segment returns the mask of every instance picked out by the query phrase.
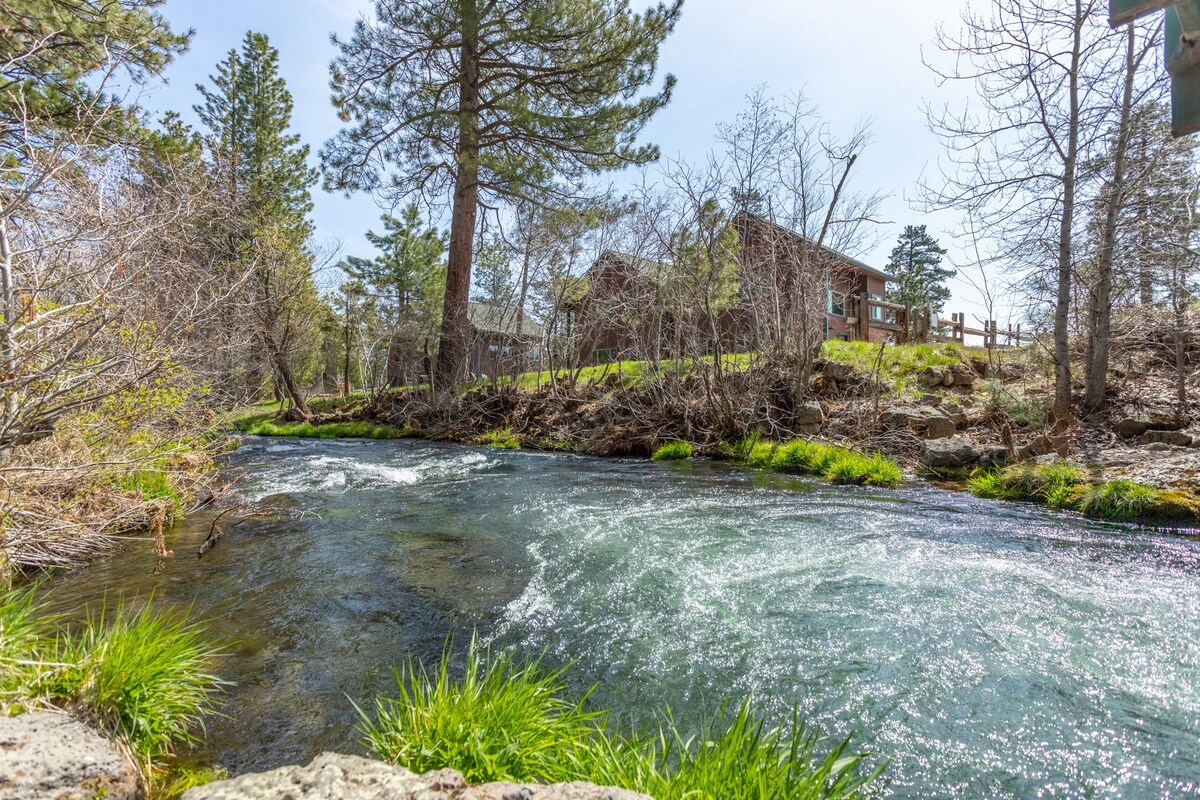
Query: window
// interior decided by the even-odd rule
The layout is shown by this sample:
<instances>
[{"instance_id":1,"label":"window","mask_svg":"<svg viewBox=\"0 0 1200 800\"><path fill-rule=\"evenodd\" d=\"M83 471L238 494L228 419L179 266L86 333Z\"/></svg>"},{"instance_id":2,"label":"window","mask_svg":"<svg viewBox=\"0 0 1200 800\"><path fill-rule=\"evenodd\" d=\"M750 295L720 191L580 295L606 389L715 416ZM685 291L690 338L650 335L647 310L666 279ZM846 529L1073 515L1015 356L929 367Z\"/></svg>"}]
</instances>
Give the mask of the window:
<instances>
[{"instance_id":1,"label":"window","mask_svg":"<svg viewBox=\"0 0 1200 800\"><path fill-rule=\"evenodd\" d=\"M504 346L502 352L502 358L506 359L510 359L512 356L512 350L511 346Z\"/></svg>"},{"instance_id":2,"label":"window","mask_svg":"<svg viewBox=\"0 0 1200 800\"><path fill-rule=\"evenodd\" d=\"M529 352L528 357L531 362L541 363L542 359L542 350L540 346L534 346Z\"/></svg>"},{"instance_id":3,"label":"window","mask_svg":"<svg viewBox=\"0 0 1200 800\"><path fill-rule=\"evenodd\" d=\"M872 305L871 310L871 317L873 320L882 321L884 320L884 313L885 309L879 306ZM883 301L884 297L880 295L872 293L871 295L871 299L877 301Z\"/></svg>"},{"instance_id":4,"label":"window","mask_svg":"<svg viewBox=\"0 0 1200 800\"><path fill-rule=\"evenodd\" d=\"M828 295L827 313L834 316L845 316L845 294L840 292L830 289L826 291Z\"/></svg>"},{"instance_id":5,"label":"window","mask_svg":"<svg viewBox=\"0 0 1200 800\"><path fill-rule=\"evenodd\" d=\"M488 352L490 357L494 359L496 358L499 352L499 346L496 344L491 344L488 348Z\"/></svg>"}]
</instances>

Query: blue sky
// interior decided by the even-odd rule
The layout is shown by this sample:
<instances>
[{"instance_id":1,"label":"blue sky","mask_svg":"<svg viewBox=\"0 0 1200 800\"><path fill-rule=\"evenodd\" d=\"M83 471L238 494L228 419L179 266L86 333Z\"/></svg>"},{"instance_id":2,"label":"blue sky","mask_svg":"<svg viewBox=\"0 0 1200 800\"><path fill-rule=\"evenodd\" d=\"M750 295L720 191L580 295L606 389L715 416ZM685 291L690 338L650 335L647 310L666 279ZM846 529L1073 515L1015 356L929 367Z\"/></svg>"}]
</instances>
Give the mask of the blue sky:
<instances>
[{"instance_id":1,"label":"blue sky","mask_svg":"<svg viewBox=\"0 0 1200 800\"><path fill-rule=\"evenodd\" d=\"M936 236L955 229L955 214L924 215L911 201L921 172L934 170L942 147L926 127L922 102L961 104L966 100L963 87L939 87L922 62L922 52L931 57L935 25L955 26L963 0L859 0L842 4L809 0L685 0L681 21L663 49L659 70L674 73L679 81L673 100L647 127L645 138L658 144L664 155L699 159L712 147L714 127L740 111L746 95L762 83L776 96L803 89L835 131L848 133L859 121L870 121L874 141L860 159L857 188L891 193L881 212L880 245L854 255L881 268L903 225L925 223ZM168 70L168 85L148 90L141 102L149 111L179 110L192 122L197 82L204 82L217 62L251 30L265 32L280 51L281 71L295 98L294 127L315 152L340 126L329 102L328 64L334 53L329 32L347 33L356 17L371 10L369 0L168 0L164 13L177 29L195 28L193 47ZM346 197L317 191L314 216L318 238L340 240L347 253L368 254L362 234L376 222L381 211L369 196ZM953 281L954 298L944 312L984 313L979 293L964 279ZM955 250L946 235L942 243Z\"/></svg>"}]
</instances>

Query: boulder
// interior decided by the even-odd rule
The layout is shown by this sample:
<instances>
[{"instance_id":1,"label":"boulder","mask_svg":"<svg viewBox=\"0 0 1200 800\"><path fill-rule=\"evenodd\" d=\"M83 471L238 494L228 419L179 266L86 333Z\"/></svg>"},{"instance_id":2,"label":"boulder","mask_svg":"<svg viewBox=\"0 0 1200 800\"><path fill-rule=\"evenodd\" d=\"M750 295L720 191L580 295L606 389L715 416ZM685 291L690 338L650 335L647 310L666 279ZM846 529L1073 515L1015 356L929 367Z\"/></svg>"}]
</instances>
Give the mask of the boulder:
<instances>
[{"instance_id":1,"label":"boulder","mask_svg":"<svg viewBox=\"0 0 1200 800\"><path fill-rule=\"evenodd\" d=\"M1012 461L1012 455L1007 447L1000 445L988 445L978 448L978 464L986 469L1006 466Z\"/></svg>"},{"instance_id":2,"label":"boulder","mask_svg":"<svg viewBox=\"0 0 1200 800\"><path fill-rule=\"evenodd\" d=\"M901 406L892 406L881 413L879 419L881 426L890 430L910 430L929 439L945 438L954 435L956 428L953 421L936 409L928 406Z\"/></svg>"},{"instance_id":3,"label":"boulder","mask_svg":"<svg viewBox=\"0 0 1200 800\"><path fill-rule=\"evenodd\" d=\"M993 374L1003 382L1011 382L1021 380L1025 375L1025 369L1023 365L1019 364L1001 364L994 370Z\"/></svg>"},{"instance_id":4,"label":"boulder","mask_svg":"<svg viewBox=\"0 0 1200 800\"><path fill-rule=\"evenodd\" d=\"M990 377L991 373L991 366L988 359L983 357L972 357L970 360L971 367L979 377L986 378Z\"/></svg>"},{"instance_id":5,"label":"boulder","mask_svg":"<svg viewBox=\"0 0 1200 800\"><path fill-rule=\"evenodd\" d=\"M939 410L955 423L956 428L961 428L966 426L968 422L968 418L962 406L957 402L946 402L940 406Z\"/></svg>"},{"instance_id":6,"label":"boulder","mask_svg":"<svg viewBox=\"0 0 1200 800\"><path fill-rule=\"evenodd\" d=\"M920 402L925 405L936 407L941 403L943 399L942 395L938 394L923 393L920 398Z\"/></svg>"},{"instance_id":7,"label":"boulder","mask_svg":"<svg viewBox=\"0 0 1200 800\"><path fill-rule=\"evenodd\" d=\"M979 454L971 442L964 437L957 436L927 441L921 459L922 464L933 469L959 469L976 464L979 460Z\"/></svg>"},{"instance_id":8,"label":"boulder","mask_svg":"<svg viewBox=\"0 0 1200 800\"><path fill-rule=\"evenodd\" d=\"M70 715L57 712L33 711L14 717L0 717L0 800L90 800L101 797L111 800L132 800L141 796L137 772L114 743Z\"/></svg>"},{"instance_id":9,"label":"boulder","mask_svg":"<svg viewBox=\"0 0 1200 800\"><path fill-rule=\"evenodd\" d=\"M853 365L830 361L825 363L823 371L826 377L832 380L840 382L844 382L853 377L855 371Z\"/></svg>"},{"instance_id":10,"label":"boulder","mask_svg":"<svg viewBox=\"0 0 1200 800\"><path fill-rule=\"evenodd\" d=\"M1139 443L1143 445L1154 444L1164 444L1179 447L1188 447L1193 443L1193 438L1190 434L1180 431L1152 430L1146 430L1139 438Z\"/></svg>"},{"instance_id":11,"label":"boulder","mask_svg":"<svg viewBox=\"0 0 1200 800\"><path fill-rule=\"evenodd\" d=\"M819 403L811 401L800 404L797 408L795 423L800 433L808 435L819 433L820 427L825 420L825 416Z\"/></svg>"},{"instance_id":12,"label":"boulder","mask_svg":"<svg viewBox=\"0 0 1200 800\"><path fill-rule=\"evenodd\" d=\"M1137 438L1149 430L1166 431L1179 431L1187 426L1188 421L1167 413L1155 413L1154 412L1130 415L1118 421L1115 426L1117 433L1121 436L1127 438Z\"/></svg>"},{"instance_id":13,"label":"boulder","mask_svg":"<svg viewBox=\"0 0 1200 800\"><path fill-rule=\"evenodd\" d=\"M938 387L944 385L944 381L947 373L943 368L931 365L925 368L920 374L920 380L926 385L930 387Z\"/></svg>"},{"instance_id":14,"label":"boulder","mask_svg":"<svg viewBox=\"0 0 1200 800\"><path fill-rule=\"evenodd\" d=\"M515 784L502 782L471 786L456 770L444 769L418 775L404 768L355 756L323 752L308 767L290 766L263 773L250 774L189 789L183 796L183 800L370 800L652 800L645 795L583 783L544 785Z\"/></svg>"},{"instance_id":15,"label":"boulder","mask_svg":"<svg viewBox=\"0 0 1200 800\"><path fill-rule=\"evenodd\" d=\"M952 382L945 385L951 386L968 388L974 386L978 379L978 374L969 366L961 364L956 364L951 366L948 373Z\"/></svg>"}]
</instances>

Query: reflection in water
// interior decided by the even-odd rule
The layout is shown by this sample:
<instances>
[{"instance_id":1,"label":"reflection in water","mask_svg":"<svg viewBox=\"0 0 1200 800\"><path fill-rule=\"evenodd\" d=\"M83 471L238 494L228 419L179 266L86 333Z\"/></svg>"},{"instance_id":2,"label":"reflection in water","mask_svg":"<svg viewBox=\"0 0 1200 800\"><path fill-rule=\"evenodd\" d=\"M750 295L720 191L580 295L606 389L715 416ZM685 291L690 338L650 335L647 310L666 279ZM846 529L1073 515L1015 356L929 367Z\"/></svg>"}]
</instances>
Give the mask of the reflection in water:
<instances>
[{"instance_id":1,"label":"reflection in water","mask_svg":"<svg viewBox=\"0 0 1200 800\"><path fill-rule=\"evenodd\" d=\"M71 609L115 593L147 595L191 607L229 647L219 672L232 682L224 717L211 721L207 756L241 772L305 760L323 749L355 749L353 704L391 690L393 665L436 658L449 636L462 648L474 630L495 644L578 664L572 674L580 689L598 683L597 700L638 720L667 702L686 725L714 708L722 696L752 694L780 716L794 704L820 729L892 758L887 792L896 797L1200 796L1200 542L1147 535L930 489L891 492L834 488L702 462L668 465L496 451L414 442L261 440L240 449L231 468L246 473L234 502L261 513L233 528L203 560L194 558L213 518L196 514L172 535L176 556L155 576L150 546L58 579L52 591L57 604Z\"/></svg>"}]
</instances>

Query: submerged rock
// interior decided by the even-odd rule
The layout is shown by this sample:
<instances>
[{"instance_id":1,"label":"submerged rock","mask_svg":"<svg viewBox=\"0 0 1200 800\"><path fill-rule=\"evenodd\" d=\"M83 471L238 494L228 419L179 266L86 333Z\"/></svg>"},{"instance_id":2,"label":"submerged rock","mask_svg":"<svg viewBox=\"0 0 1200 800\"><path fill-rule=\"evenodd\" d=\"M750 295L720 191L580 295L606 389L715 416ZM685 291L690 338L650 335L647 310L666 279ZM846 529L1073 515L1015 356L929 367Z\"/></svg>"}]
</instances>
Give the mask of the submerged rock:
<instances>
[{"instance_id":1,"label":"submerged rock","mask_svg":"<svg viewBox=\"0 0 1200 800\"><path fill-rule=\"evenodd\" d=\"M141 796L137 773L115 744L70 715L58 712L34 711L14 717L0 717L0 800L90 800L103 797L107 800L132 800Z\"/></svg>"},{"instance_id":2,"label":"submerged rock","mask_svg":"<svg viewBox=\"0 0 1200 800\"><path fill-rule=\"evenodd\" d=\"M290 766L263 773L249 774L190 789L183 796L183 800L275 800L280 797L295 800L652 800L646 795L584 783L541 785L494 783L472 786L457 771L445 769L418 775L405 768L350 755L323 752L306 767Z\"/></svg>"}]
</instances>

